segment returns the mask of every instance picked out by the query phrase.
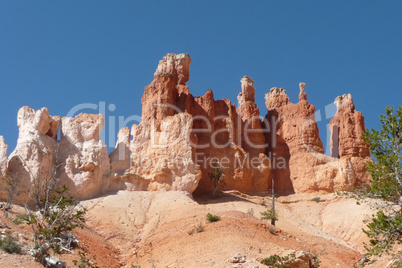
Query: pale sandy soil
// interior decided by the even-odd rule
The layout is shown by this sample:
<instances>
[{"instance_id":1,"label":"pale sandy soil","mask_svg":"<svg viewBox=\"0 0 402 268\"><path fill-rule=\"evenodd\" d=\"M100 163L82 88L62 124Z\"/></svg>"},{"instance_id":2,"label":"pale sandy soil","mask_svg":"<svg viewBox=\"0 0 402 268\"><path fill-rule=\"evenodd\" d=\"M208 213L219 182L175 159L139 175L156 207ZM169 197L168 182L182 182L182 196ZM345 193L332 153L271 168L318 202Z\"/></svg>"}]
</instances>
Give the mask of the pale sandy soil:
<instances>
[{"instance_id":1,"label":"pale sandy soil","mask_svg":"<svg viewBox=\"0 0 402 268\"><path fill-rule=\"evenodd\" d=\"M118 193L82 202L88 209L88 228L76 232L82 246L89 255L96 255L99 267L128 267L139 264L142 268L155 267L265 267L260 260L273 254L285 255L296 250L310 252L317 255L321 261L321 267L355 267L364 252L363 243L367 238L361 230L365 225L362 221L374 213L369 204L356 205L356 200L333 195L301 194L278 197L276 204L279 220L273 228L268 222L260 220L260 213L266 209L261 202L271 203L270 197L258 195L247 195L232 191L214 199L208 196L194 198L183 192L130 192L120 191ZM41 267L27 255L19 256L0 252L0 267ZM6 219L0 216L0 221L6 222L16 232L23 232L29 241L30 233L29 228L14 225ZM241 264L234 264L227 261L238 254L245 256L246 262ZM77 255L63 254L60 258L68 262L68 267L72 267L72 260L77 259ZM210 223L206 220L207 212L221 217L221 221ZM385 267L390 257L386 256L370 267ZM205 231L189 233L201 224ZM319 202L314 201L314 197L321 197Z\"/></svg>"}]
</instances>

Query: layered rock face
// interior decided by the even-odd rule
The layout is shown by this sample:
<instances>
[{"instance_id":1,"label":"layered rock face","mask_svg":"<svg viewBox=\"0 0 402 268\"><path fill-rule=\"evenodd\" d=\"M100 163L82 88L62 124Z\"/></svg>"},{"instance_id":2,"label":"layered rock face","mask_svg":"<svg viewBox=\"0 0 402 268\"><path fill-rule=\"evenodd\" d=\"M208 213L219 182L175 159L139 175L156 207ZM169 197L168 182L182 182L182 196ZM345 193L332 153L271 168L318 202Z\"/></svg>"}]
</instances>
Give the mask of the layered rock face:
<instances>
[{"instance_id":1,"label":"layered rock face","mask_svg":"<svg viewBox=\"0 0 402 268\"><path fill-rule=\"evenodd\" d=\"M195 162L201 166L202 174L202 178L197 189L197 193L204 193L209 191L214 187L207 174L213 171L212 167L215 162L221 164L225 171L225 176L224 178L225 184L222 189L233 189L245 192L266 192L269 186L270 178L270 160L265 154L265 141L259 117L259 112L258 108L254 102L254 96L255 92L254 83L249 77L245 77L241 80L242 86L242 91L239 95L239 99L240 107L236 110L235 106L228 100L215 100L212 90L208 90L203 96L198 97L194 97L185 89L179 90L179 97L177 102L177 106L181 111L185 111L193 115L193 127L192 132L196 135L198 142L196 149L196 157Z\"/></svg>"},{"instance_id":2,"label":"layered rock face","mask_svg":"<svg viewBox=\"0 0 402 268\"><path fill-rule=\"evenodd\" d=\"M130 142L119 142L115 151L111 153L111 163L114 180L123 182L129 190L184 190L192 193L196 188L200 192L210 191L213 187L207 173L212 171L211 165L218 161L225 170L225 188L249 192L265 192L268 186L269 168L269 158L265 155L264 138L261 127L258 108L254 102L255 91L252 80L246 77L242 79L242 95L245 103L239 108L244 112L244 116L239 116L234 105L228 100L215 101L211 90L201 97L193 97L189 92L189 88L185 83L189 78L190 57L186 54L167 54L159 64L154 76L154 81L146 87L142 100L143 110L141 124L132 126L131 133L134 139ZM250 134L250 148L242 148L245 138L241 133L245 125L255 132ZM250 166L250 158L256 158L256 162L262 162ZM257 149L251 148L251 142L261 146ZM124 168L131 164L129 169Z\"/></svg>"},{"instance_id":3,"label":"layered rock face","mask_svg":"<svg viewBox=\"0 0 402 268\"><path fill-rule=\"evenodd\" d=\"M18 186L15 202L26 202L33 198L33 192L37 186L46 177L54 177L55 171L55 166L57 151L57 134L60 123L60 116L50 116L47 107L36 111L30 107L24 106L19 110L17 122L19 129L19 135L16 148L8 158L8 170L11 176L18 179Z\"/></svg>"},{"instance_id":4,"label":"layered rock face","mask_svg":"<svg viewBox=\"0 0 402 268\"><path fill-rule=\"evenodd\" d=\"M307 95L304 89L306 83L300 83L299 103L295 104L291 103L284 89L272 88L265 98L267 107L269 111L265 119L265 125L270 131L265 135L269 145L268 149L274 169L275 184L279 191L290 192L331 191L354 186L356 182L355 172L357 172L351 160L344 157L340 159L324 155L324 151L315 119L315 107L307 101ZM347 143L352 137L345 135L340 138L340 144ZM356 130L352 132L357 135L363 130L359 127L355 128L354 121L351 126ZM359 155L359 159L362 159L363 155Z\"/></svg>"}]
</instances>

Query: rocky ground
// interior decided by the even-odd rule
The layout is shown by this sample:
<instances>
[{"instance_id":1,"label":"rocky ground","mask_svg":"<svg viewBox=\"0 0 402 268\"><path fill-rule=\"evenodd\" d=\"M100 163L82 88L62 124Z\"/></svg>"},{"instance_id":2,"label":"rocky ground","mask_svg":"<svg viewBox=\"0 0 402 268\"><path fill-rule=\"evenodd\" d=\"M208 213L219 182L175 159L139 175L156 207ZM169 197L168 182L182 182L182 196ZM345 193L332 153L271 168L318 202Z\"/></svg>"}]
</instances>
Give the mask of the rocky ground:
<instances>
[{"instance_id":1,"label":"rocky ground","mask_svg":"<svg viewBox=\"0 0 402 268\"><path fill-rule=\"evenodd\" d=\"M274 254L283 256L293 252L319 257L322 267L355 267L364 252L363 242L368 240L361 230L364 226L363 220L373 213L370 204L357 205L355 200L343 196L308 194L298 194L278 197L276 204L279 218L274 228L268 222L260 220L260 214L267 208L263 205L271 202L270 197L259 195L248 195L233 191L226 192L217 198L206 196L193 198L184 192L134 192L120 191L115 194L81 202L88 208L87 227L76 231L82 250L89 256L96 255L96 263L101 267L130 267L134 265L147 267L266 267L260 263L262 259ZM19 238L21 243L27 245L32 242L30 229L26 226L18 226L9 220L24 211L16 205L8 218L0 217L2 234L9 233ZM17 255L0 252L0 267L42 267L28 255ZM72 260L79 259L76 249L75 254L64 254L58 257L67 262L69 268L74 266ZM386 267L390 257L385 256L370 267ZM211 223L206 220L207 212L221 217L220 221Z\"/></svg>"}]
</instances>

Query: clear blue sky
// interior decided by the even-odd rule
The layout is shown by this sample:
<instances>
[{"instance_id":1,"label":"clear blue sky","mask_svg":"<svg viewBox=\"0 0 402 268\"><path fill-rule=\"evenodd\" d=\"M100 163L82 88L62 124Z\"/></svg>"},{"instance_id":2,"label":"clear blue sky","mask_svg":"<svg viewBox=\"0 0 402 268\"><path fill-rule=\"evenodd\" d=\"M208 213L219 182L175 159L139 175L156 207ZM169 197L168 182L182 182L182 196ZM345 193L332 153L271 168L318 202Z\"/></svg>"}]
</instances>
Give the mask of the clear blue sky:
<instances>
[{"instance_id":1,"label":"clear blue sky","mask_svg":"<svg viewBox=\"0 0 402 268\"><path fill-rule=\"evenodd\" d=\"M114 104L117 108L106 116L120 116L141 115L141 98L145 86L150 83L159 60L167 53L189 53L192 58L189 86L192 94L196 96L204 94L207 89L213 89L216 99L226 98L235 102L240 89L240 78L247 74L255 80L256 101L263 116L267 112L264 102L264 96L273 86L286 88L292 102L297 102L298 84L301 80L307 83L308 100L321 111L339 95L351 92L357 108L366 117L366 127L379 128L378 114L384 113L386 105L402 106L402 1L181 1L36 1L0 0L0 88L1 92L0 119L0 135L4 136L11 152L16 144L18 132L16 119L19 108L26 105L36 109L48 107L51 115L65 116L70 109L80 103L99 103ZM323 114L320 124L321 137L326 144L325 124L329 122Z\"/></svg>"}]
</instances>

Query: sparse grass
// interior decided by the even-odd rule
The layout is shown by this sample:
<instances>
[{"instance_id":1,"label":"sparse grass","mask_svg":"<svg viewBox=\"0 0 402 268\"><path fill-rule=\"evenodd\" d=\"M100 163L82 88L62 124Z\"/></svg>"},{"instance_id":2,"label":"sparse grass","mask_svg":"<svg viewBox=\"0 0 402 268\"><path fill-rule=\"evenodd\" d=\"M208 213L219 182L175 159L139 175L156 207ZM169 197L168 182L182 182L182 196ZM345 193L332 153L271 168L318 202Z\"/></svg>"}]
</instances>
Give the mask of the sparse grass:
<instances>
[{"instance_id":1,"label":"sparse grass","mask_svg":"<svg viewBox=\"0 0 402 268\"><path fill-rule=\"evenodd\" d=\"M321 202L321 198L319 197L314 197L312 200L318 203Z\"/></svg>"},{"instance_id":2,"label":"sparse grass","mask_svg":"<svg viewBox=\"0 0 402 268\"><path fill-rule=\"evenodd\" d=\"M196 227L196 232L199 233L203 232L205 230L201 223L200 223L198 227Z\"/></svg>"},{"instance_id":3,"label":"sparse grass","mask_svg":"<svg viewBox=\"0 0 402 268\"><path fill-rule=\"evenodd\" d=\"M247 211L247 215L248 214L252 216L254 216L254 210L255 209L251 208Z\"/></svg>"},{"instance_id":4,"label":"sparse grass","mask_svg":"<svg viewBox=\"0 0 402 268\"><path fill-rule=\"evenodd\" d=\"M209 213L206 215L207 220L210 222L216 222L220 220L220 217L216 215L213 215Z\"/></svg>"},{"instance_id":5,"label":"sparse grass","mask_svg":"<svg viewBox=\"0 0 402 268\"><path fill-rule=\"evenodd\" d=\"M96 255L93 255L92 258L88 257L85 252L79 251L78 253L80 257L80 260L73 260L74 265L80 268L98 268L100 267L96 265Z\"/></svg>"},{"instance_id":6,"label":"sparse grass","mask_svg":"<svg viewBox=\"0 0 402 268\"><path fill-rule=\"evenodd\" d=\"M27 214L18 214L16 218L12 220L13 223L17 225L20 225L24 223L25 219L27 216Z\"/></svg>"},{"instance_id":7,"label":"sparse grass","mask_svg":"<svg viewBox=\"0 0 402 268\"><path fill-rule=\"evenodd\" d=\"M8 253L12 254L13 253L20 254L22 253L22 249L21 245L17 243L16 239L10 235L6 235L6 237L2 238L0 238L0 248Z\"/></svg>"}]
</instances>

